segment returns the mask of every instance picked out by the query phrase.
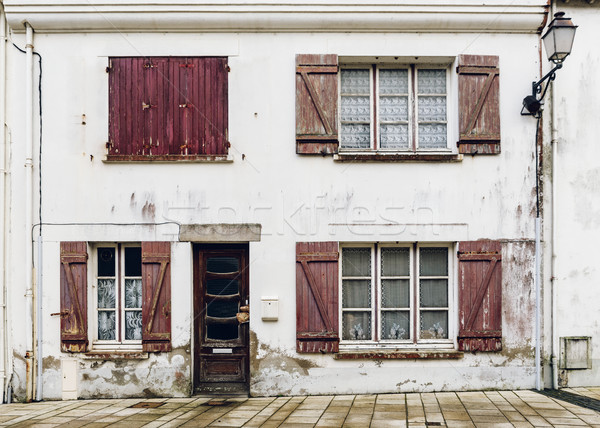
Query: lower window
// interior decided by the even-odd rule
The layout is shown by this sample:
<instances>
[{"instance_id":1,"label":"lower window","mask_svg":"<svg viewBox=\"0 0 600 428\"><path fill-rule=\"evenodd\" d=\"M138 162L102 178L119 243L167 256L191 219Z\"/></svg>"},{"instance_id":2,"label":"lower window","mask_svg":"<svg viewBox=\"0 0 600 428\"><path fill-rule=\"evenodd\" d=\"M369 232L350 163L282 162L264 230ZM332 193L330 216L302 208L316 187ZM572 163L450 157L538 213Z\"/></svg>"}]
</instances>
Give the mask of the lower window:
<instances>
[{"instance_id":1,"label":"lower window","mask_svg":"<svg viewBox=\"0 0 600 428\"><path fill-rule=\"evenodd\" d=\"M93 342L95 348L112 348L116 346L135 349L141 348L142 338L142 267L141 246L133 244L116 244L112 245L100 244L94 250L93 258L94 262L94 279L92 283L93 308L92 321L95 326Z\"/></svg>"},{"instance_id":2,"label":"lower window","mask_svg":"<svg viewBox=\"0 0 600 428\"><path fill-rule=\"evenodd\" d=\"M367 245L343 245L341 253L341 344L354 345L388 344L395 346L422 344L437 347L453 347L453 296L452 265L450 261L451 245L415 244L400 245L375 244Z\"/></svg>"}]
</instances>

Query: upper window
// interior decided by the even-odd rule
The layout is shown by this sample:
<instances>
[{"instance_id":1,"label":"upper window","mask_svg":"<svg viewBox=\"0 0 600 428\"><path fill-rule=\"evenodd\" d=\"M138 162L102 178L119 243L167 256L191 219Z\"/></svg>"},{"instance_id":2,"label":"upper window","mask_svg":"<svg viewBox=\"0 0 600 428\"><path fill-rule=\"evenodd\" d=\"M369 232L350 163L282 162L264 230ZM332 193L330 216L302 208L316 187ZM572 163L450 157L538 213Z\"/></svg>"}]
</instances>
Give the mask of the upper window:
<instances>
[{"instance_id":1,"label":"upper window","mask_svg":"<svg viewBox=\"0 0 600 428\"><path fill-rule=\"evenodd\" d=\"M448 148L447 103L447 68L422 68L415 66L399 68L390 68L376 65L364 66L342 68L340 74L340 102L340 141L342 150L384 150L405 151L428 150L444 150Z\"/></svg>"},{"instance_id":2,"label":"upper window","mask_svg":"<svg viewBox=\"0 0 600 428\"><path fill-rule=\"evenodd\" d=\"M94 301L93 321L95 325L94 346L106 345L111 346L116 344L141 346L142 336L142 270L141 247L137 245L127 245L122 244L109 246L103 245L95 249L95 276L93 297Z\"/></svg>"},{"instance_id":3,"label":"upper window","mask_svg":"<svg viewBox=\"0 0 600 428\"><path fill-rule=\"evenodd\" d=\"M407 246L391 246L376 244L366 247L343 247L341 262L341 340L348 344L366 344L375 342L413 345L417 343L431 344L438 343L451 345L453 340L451 312L451 304L453 297L449 256L450 252L448 246L425 246L416 244Z\"/></svg>"},{"instance_id":4,"label":"upper window","mask_svg":"<svg viewBox=\"0 0 600 428\"><path fill-rule=\"evenodd\" d=\"M228 123L228 72L227 57L136 57L132 58L111 58L109 69L109 136L107 160L218 160L227 156L229 144L227 131Z\"/></svg>"}]
</instances>

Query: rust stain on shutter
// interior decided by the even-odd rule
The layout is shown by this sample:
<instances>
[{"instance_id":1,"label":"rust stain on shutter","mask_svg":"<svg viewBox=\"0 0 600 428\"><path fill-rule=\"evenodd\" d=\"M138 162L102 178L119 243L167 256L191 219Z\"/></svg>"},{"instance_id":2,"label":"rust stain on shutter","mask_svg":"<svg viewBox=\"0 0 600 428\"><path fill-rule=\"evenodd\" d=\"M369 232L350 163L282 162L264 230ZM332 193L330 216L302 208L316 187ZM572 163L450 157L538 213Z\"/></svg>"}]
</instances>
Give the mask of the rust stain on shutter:
<instances>
[{"instance_id":1,"label":"rust stain on shutter","mask_svg":"<svg viewBox=\"0 0 600 428\"><path fill-rule=\"evenodd\" d=\"M143 350L148 352L171 351L171 322L170 281L170 242L142 242L142 281L143 295L142 318L143 329L142 342Z\"/></svg>"},{"instance_id":2,"label":"rust stain on shutter","mask_svg":"<svg viewBox=\"0 0 600 428\"><path fill-rule=\"evenodd\" d=\"M87 332L87 246L86 242L60 242L60 249L61 266L60 279L61 303L61 348L63 352L86 352L88 343Z\"/></svg>"}]
</instances>

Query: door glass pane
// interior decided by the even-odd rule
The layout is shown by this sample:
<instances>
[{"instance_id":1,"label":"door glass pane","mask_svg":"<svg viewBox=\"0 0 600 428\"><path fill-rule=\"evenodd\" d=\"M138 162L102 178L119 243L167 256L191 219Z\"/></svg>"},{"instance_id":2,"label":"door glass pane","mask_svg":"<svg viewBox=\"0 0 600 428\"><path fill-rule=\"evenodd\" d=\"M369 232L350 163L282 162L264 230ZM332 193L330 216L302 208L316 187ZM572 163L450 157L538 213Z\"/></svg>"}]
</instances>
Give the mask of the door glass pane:
<instances>
[{"instance_id":1,"label":"door glass pane","mask_svg":"<svg viewBox=\"0 0 600 428\"><path fill-rule=\"evenodd\" d=\"M222 318L229 317L233 317L237 314L238 310L238 301L230 301L214 300L208 304L207 303L206 313L208 316Z\"/></svg>"},{"instance_id":2,"label":"door glass pane","mask_svg":"<svg viewBox=\"0 0 600 428\"><path fill-rule=\"evenodd\" d=\"M234 279L208 279L206 283L207 294L214 295L221 295L221 296L238 294L239 286L238 280Z\"/></svg>"},{"instance_id":3,"label":"door glass pane","mask_svg":"<svg viewBox=\"0 0 600 428\"><path fill-rule=\"evenodd\" d=\"M125 340L142 340L142 311L125 311Z\"/></svg>"},{"instance_id":4,"label":"door glass pane","mask_svg":"<svg viewBox=\"0 0 600 428\"><path fill-rule=\"evenodd\" d=\"M240 268L239 263L239 259L235 257L209 257L207 260L207 264L206 268L207 272L218 273L233 273L238 272Z\"/></svg>"},{"instance_id":5,"label":"door glass pane","mask_svg":"<svg viewBox=\"0 0 600 428\"><path fill-rule=\"evenodd\" d=\"M98 270L97 275L98 277L115 276L115 247L101 247L97 249L98 259Z\"/></svg>"},{"instance_id":6,"label":"door glass pane","mask_svg":"<svg viewBox=\"0 0 600 428\"><path fill-rule=\"evenodd\" d=\"M116 329L115 331L116 316L114 311L98 311L98 340L116 340Z\"/></svg>"},{"instance_id":7,"label":"door glass pane","mask_svg":"<svg viewBox=\"0 0 600 428\"><path fill-rule=\"evenodd\" d=\"M343 308L371 308L371 280L343 280L342 291Z\"/></svg>"},{"instance_id":8,"label":"door glass pane","mask_svg":"<svg viewBox=\"0 0 600 428\"><path fill-rule=\"evenodd\" d=\"M448 276L448 248L420 248L420 276Z\"/></svg>"},{"instance_id":9,"label":"door glass pane","mask_svg":"<svg viewBox=\"0 0 600 428\"><path fill-rule=\"evenodd\" d=\"M381 259L382 276L410 276L409 257L409 248L381 248L382 261Z\"/></svg>"},{"instance_id":10,"label":"door glass pane","mask_svg":"<svg viewBox=\"0 0 600 428\"><path fill-rule=\"evenodd\" d=\"M405 340L410 339L410 323L409 319L410 313L409 311L381 311L382 321L382 339L387 340Z\"/></svg>"},{"instance_id":11,"label":"door glass pane","mask_svg":"<svg viewBox=\"0 0 600 428\"><path fill-rule=\"evenodd\" d=\"M371 248L344 248L342 254L342 276L371 276Z\"/></svg>"},{"instance_id":12,"label":"door glass pane","mask_svg":"<svg viewBox=\"0 0 600 428\"><path fill-rule=\"evenodd\" d=\"M448 339L448 315L447 311L420 311L420 337L423 339Z\"/></svg>"},{"instance_id":13,"label":"door glass pane","mask_svg":"<svg viewBox=\"0 0 600 428\"><path fill-rule=\"evenodd\" d=\"M448 307L448 288L446 279L420 279L420 307Z\"/></svg>"},{"instance_id":14,"label":"door glass pane","mask_svg":"<svg viewBox=\"0 0 600 428\"><path fill-rule=\"evenodd\" d=\"M125 279L125 308L142 308L142 279Z\"/></svg>"},{"instance_id":15,"label":"door glass pane","mask_svg":"<svg viewBox=\"0 0 600 428\"><path fill-rule=\"evenodd\" d=\"M98 308L115 308L116 298L116 294L115 279L99 279L98 282L97 292L98 294Z\"/></svg>"},{"instance_id":16,"label":"door glass pane","mask_svg":"<svg viewBox=\"0 0 600 428\"><path fill-rule=\"evenodd\" d=\"M372 338L371 333L371 312L352 311L348 312L344 311L342 315L342 340L369 340Z\"/></svg>"},{"instance_id":17,"label":"door glass pane","mask_svg":"<svg viewBox=\"0 0 600 428\"><path fill-rule=\"evenodd\" d=\"M233 340L238 339L239 330L237 324L207 324L207 339L220 340Z\"/></svg>"},{"instance_id":18,"label":"door glass pane","mask_svg":"<svg viewBox=\"0 0 600 428\"><path fill-rule=\"evenodd\" d=\"M409 279L402 279L400 280L382 280L382 290L381 294L382 306L384 308L406 308L410 306L409 300L410 296L409 287Z\"/></svg>"},{"instance_id":19,"label":"door glass pane","mask_svg":"<svg viewBox=\"0 0 600 428\"><path fill-rule=\"evenodd\" d=\"M125 247L125 276L132 277L137 277L142 276L141 269L142 264L141 261L141 247Z\"/></svg>"}]
</instances>

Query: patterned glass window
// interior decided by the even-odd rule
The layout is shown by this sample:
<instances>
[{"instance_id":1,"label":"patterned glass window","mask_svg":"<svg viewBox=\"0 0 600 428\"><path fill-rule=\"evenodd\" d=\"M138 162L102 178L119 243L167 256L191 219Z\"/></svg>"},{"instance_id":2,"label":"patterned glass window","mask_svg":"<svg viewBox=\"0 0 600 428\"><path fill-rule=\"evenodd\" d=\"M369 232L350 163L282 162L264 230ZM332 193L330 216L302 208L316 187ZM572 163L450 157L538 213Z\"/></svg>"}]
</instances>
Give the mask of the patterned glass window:
<instances>
[{"instance_id":1,"label":"patterned glass window","mask_svg":"<svg viewBox=\"0 0 600 428\"><path fill-rule=\"evenodd\" d=\"M342 247L341 273L341 323L342 341L348 344L364 342L377 342L381 344L412 345L419 343L429 343L447 346L451 344L450 330L452 291L450 285L450 269L449 256L451 252L449 246L434 246L415 244L394 245L376 244L358 247L346 246Z\"/></svg>"},{"instance_id":2,"label":"patterned glass window","mask_svg":"<svg viewBox=\"0 0 600 428\"><path fill-rule=\"evenodd\" d=\"M447 68L420 68L413 65L400 68L393 68L376 65L341 68L340 76L341 89L340 94L341 148L348 150L389 150L396 151L441 150L447 149L448 144L447 111Z\"/></svg>"},{"instance_id":3,"label":"patterned glass window","mask_svg":"<svg viewBox=\"0 0 600 428\"><path fill-rule=\"evenodd\" d=\"M96 247L96 276L94 297L96 310L95 323L97 327L96 332L95 342L99 344L105 343L118 344L140 344L142 339L142 297L141 246L119 244L117 245L104 245Z\"/></svg>"}]
</instances>

